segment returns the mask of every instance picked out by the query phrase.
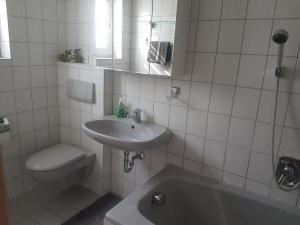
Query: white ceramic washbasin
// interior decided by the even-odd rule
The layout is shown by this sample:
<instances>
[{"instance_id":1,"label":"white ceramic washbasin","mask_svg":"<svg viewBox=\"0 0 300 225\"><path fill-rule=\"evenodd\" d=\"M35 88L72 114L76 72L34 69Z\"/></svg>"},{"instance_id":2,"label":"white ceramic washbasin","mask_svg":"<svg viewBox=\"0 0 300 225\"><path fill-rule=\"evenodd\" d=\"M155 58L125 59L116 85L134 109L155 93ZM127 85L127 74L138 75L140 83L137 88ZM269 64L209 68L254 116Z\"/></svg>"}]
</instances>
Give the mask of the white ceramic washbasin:
<instances>
[{"instance_id":1,"label":"white ceramic washbasin","mask_svg":"<svg viewBox=\"0 0 300 225\"><path fill-rule=\"evenodd\" d=\"M139 124L135 123L130 119L118 119L113 116L107 116L100 120L96 120L87 122L82 125L83 131L91 138L98 142L112 147L118 149L129 151L140 151L145 149L164 145L168 143L170 139L171 135L171 131L169 129L153 123L143 122Z\"/></svg>"}]
</instances>

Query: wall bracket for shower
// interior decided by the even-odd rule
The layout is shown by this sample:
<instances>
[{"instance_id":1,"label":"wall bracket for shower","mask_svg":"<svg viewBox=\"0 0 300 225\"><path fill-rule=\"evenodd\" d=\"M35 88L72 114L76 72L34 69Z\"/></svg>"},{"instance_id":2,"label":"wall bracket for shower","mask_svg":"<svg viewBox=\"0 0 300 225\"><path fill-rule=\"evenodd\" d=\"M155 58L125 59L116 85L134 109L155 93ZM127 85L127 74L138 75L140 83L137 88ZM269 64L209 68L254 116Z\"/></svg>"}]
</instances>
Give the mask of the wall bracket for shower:
<instances>
[{"instance_id":1,"label":"wall bracket for shower","mask_svg":"<svg viewBox=\"0 0 300 225\"><path fill-rule=\"evenodd\" d=\"M276 169L276 179L278 184L283 188L292 190L297 188L300 184L300 161L296 159L289 157L280 157L278 161Z\"/></svg>"},{"instance_id":2,"label":"wall bracket for shower","mask_svg":"<svg viewBox=\"0 0 300 225\"><path fill-rule=\"evenodd\" d=\"M277 61L277 65L275 73L275 75L278 79L279 78L282 76L283 70L284 68L282 67L283 51L284 44L286 43L289 37L289 35L287 31L282 29L278 29L280 30L276 30L273 35L272 38L275 43L278 44L278 50Z\"/></svg>"}]
</instances>

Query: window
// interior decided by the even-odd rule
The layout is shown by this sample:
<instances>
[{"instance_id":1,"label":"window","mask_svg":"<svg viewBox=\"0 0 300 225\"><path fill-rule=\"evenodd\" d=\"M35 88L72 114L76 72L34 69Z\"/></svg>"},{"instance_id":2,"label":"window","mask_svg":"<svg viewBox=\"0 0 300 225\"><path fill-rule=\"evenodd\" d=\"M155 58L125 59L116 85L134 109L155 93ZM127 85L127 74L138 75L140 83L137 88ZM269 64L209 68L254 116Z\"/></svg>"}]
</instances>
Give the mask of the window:
<instances>
[{"instance_id":1,"label":"window","mask_svg":"<svg viewBox=\"0 0 300 225\"><path fill-rule=\"evenodd\" d=\"M123 30L123 0L95 0L95 31L96 53L98 57L105 58L112 58L113 54L114 58L121 59L122 57L122 52Z\"/></svg>"},{"instance_id":2,"label":"window","mask_svg":"<svg viewBox=\"0 0 300 225\"><path fill-rule=\"evenodd\" d=\"M112 0L96 0L95 3L95 37L97 53L98 56L107 57L111 57L112 55Z\"/></svg>"},{"instance_id":3,"label":"window","mask_svg":"<svg viewBox=\"0 0 300 225\"><path fill-rule=\"evenodd\" d=\"M0 0L0 58L6 58L10 59L11 57L10 51L9 34L8 25L7 12L6 1L4 0Z\"/></svg>"}]
</instances>

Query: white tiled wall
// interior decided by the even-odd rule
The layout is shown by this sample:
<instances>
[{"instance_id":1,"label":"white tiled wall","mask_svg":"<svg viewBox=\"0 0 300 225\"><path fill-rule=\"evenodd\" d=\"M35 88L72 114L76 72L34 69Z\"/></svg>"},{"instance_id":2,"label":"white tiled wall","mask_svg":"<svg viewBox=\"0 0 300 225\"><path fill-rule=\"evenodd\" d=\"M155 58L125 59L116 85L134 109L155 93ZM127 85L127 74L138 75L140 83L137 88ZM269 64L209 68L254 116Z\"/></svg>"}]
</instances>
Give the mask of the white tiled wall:
<instances>
[{"instance_id":1,"label":"white tiled wall","mask_svg":"<svg viewBox=\"0 0 300 225\"><path fill-rule=\"evenodd\" d=\"M96 159L94 168L91 176L82 185L101 195L107 193L109 190L110 184L111 162L111 150L107 147L99 143L94 141L84 134L81 128L81 124L90 120L99 118L104 115L112 115L112 79L111 72L90 65L78 64L58 63L57 71L58 77L58 94L59 114L60 136L60 141L63 143L70 144L92 150L96 153ZM96 95L95 103L91 104L82 102L69 98L67 94L67 88L68 78L91 82L95 84Z\"/></svg>"},{"instance_id":2,"label":"white tiled wall","mask_svg":"<svg viewBox=\"0 0 300 225\"><path fill-rule=\"evenodd\" d=\"M13 198L26 191L33 189L36 185L25 172L23 164L29 155L43 147L60 141L86 147L96 151L98 157L95 169L85 186L97 192L106 190L110 179L111 191L124 197L160 170L170 163L251 191L294 204L298 201L298 192L284 193L277 189L272 180L271 161L271 140L273 107L275 92L274 66L276 62L276 46L270 40L274 29L283 28L288 30L290 37L286 47L284 62L286 68L285 75L281 80L276 131L276 144L279 155L287 155L300 158L299 145L300 131L300 87L299 83L300 73L299 45L300 35L300 5L298 0L194 0L191 15L189 42L186 73L180 77L168 79L115 72L113 76L104 74L102 70L84 65L80 66L65 64L56 65L56 57L58 50L76 46L83 48L86 60L95 53L89 49L93 35L86 36L90 18L93 20L93 9L86 9L86 1L69 0L65 2L70 13L66 13L64 2L60 0L7 0L10 30L12 60L0 60L0 106L0 114L8 116L12 123L12 143L4 148L4 161L9 198ZM123 153L113 151L112 156L107 149L87 138L80 130L80 123L112 112L111 98L115 107L121 95L130 109L139 106L144 110L143 118L168 127L173 131L173 137L170 143L166 146L146 152L146 160L137 162L134 170L129 174L124 174L122 168ZM96 105L84 104L71 100L66 95L66 79L68 77L96 82L99 86ZM172 85L182 88L179 98L171 101L166 98ZM59 74L57 87L56 74L57 70Z\"/></svg>"},{"instance_id":3,"label":"white tiled wall","mask_svg":"<svg viewBox=\"0 0 300 225\"><path fill-rule=\"evenodd\" d=\"M280 28L285 29L291 34L285 49L285 57L283 61L286 71L280 82L280 88L276 134L276 150L279 154L300 158L299 132L300 124L300 100L298 80L300 76L299 42L300 38L300 4L298 0L237 0L194 0L191 15L188 61L185 75L179 78L167 79L155 77L146 77L125 73L115 72L113 81L114 107L121 95L129 108L139 107L144 110L144 118L168 127L172 130L174 135L168 146L145 152L147 157L143 162L139 161L130 174L125 174L122 169L122 154L113 150L111 187L112 191L124 197L168 164L174 164L215 179L295 205L299 196L299 192L283 193L274 185L271 164L272 117L274 109L275 89L274 71L276 60L277 46L270 41L274 30ZM166 97L169 93L171 85L181 87L181 93L178 99L169 101Z\"/></svg>"},{"instance_id":4,"label":"white tiled wall","mask_svg":"<svg viewBox=\"0 0 300 225\"><path fill-rule=\"evenodd\" d=\"M27 173L24 167L24 163L28 156L44 147L59 142L58 111L58 95L56 69L56 58L59 46L58 41L58 28L60 25L60 8L63 3L59 0L7 0L9 30L10 34L11 60L0 60L0 115L4 115L8 117L12 125L12 142L8 145L4 146L3 153L3 162L5 174L8 198L11 199L38 186Z\"/></svg>"}]
</instances>

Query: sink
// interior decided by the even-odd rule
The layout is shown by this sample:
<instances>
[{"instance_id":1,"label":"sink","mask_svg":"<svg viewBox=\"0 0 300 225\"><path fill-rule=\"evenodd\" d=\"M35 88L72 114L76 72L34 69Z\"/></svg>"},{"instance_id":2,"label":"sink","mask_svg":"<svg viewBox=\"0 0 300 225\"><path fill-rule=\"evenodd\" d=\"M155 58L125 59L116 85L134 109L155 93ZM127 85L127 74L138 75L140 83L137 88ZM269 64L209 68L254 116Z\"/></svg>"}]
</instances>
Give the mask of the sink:
<instances>
[{"instance_id":1,"label":"sink","mask_svg":"<svg viewBox=\"0 0 300 225\"><path fill-rule=\"evenodd\" d=\"M82 125L83 131L91 138L100 143L119 149L127 151L131 151L135 152L167 144L169 141L171 136L171 132L168 128L152 123L147 122L143 122L139 124L133 123L131 119L118 119L112 116L107 116L100 120L95 120L87 122Z\"/></svg>"}]
</instances>

